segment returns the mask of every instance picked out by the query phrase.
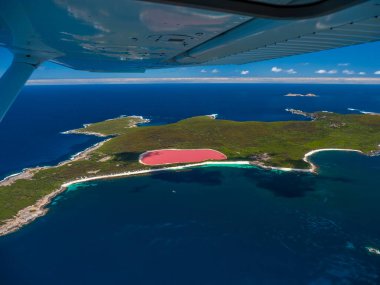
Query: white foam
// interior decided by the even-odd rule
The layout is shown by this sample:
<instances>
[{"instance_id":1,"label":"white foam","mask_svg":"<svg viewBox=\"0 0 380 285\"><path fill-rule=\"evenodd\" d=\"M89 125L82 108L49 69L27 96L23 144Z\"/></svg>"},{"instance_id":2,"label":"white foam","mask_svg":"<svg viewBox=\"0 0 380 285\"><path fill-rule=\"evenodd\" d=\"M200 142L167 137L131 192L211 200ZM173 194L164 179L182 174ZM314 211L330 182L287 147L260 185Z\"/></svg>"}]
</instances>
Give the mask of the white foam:
<instances>
[{"instance_id":1,"label":"white foam","mask_svg":"<svg viewBox=\"0 0 380 285\"><path fill-rule=\"evenodd\" d=\"M216 119L218 116L218 114L214 113L216 114L205 115L213 119Z\"/></svg>"},{"instance_id":2,"label":"white foam","mask_svg":"<svg viewBox=\"0 0 380 285\"><path fill-rule=\"evenodd\" d=\"M355 111L363 114L376 115L380 115L380 113L379 113L368 111L361 110L353 108L347 108L347 110L351 111Z\"/></svg>"}]
</instances>

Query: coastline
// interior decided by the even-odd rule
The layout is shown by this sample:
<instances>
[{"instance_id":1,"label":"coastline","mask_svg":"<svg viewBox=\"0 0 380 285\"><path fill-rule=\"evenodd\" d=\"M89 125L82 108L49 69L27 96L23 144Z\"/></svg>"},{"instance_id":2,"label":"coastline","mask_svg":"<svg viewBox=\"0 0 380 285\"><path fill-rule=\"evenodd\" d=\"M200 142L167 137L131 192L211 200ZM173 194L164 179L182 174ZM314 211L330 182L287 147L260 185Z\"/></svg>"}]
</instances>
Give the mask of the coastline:
<instances>
[{"instance_id":1,"label":"coastline","mask_svg":"<svg viewBox=\"0 0 380 285\"><path fill-rule=\"evenodd\" d=\"M150 122L150 119L147 119L142 116L135 115L125 116L127 115L122 115L118 117L105 120L105 121L109 121L116 120L122 118L132 118L136 119L141 120L140 122L136 122L128 126L129 128L136 127L141 124L145 124ZM77 131L80 129L76 129L72 130L62 131L61 134L72 134L87 135L99 137L109 137L114 135L108 135L96 132L88 131ZM94 123L86 123L81 126L85 129L92 125ZM218 114L212 114L214 115L209 115L211 116L216 115Z\"/></svg>"},{"instance_id":2,"label":"coastline","mask_svg":"<svg viewBox=\"0 0 380 285\"><path fill-rule=\"evenodd\" d=\"M14 182L20 179L29 178L29 179L33 177L35 171L38 171L44 169L57 167L62 166L74 161L79 160L83 158L85 159L89 153L99 148L113 138L109 135L106 135L99 133L87 131L85 132L79 132L75 129L61 132L61 134L67 134L88 135L100 137L107 138L77 153L72 155L69 159L63 161L53 166L40 166L25 168L21 171L7 176L0 180L0 187L10 185ZM139 124L150 122L150 120L143 117L135 115L128 116L136 119L141 119L141 122L137 122L129 126L130 128L135 127ZM116 118L106 120L113 120L127 116L123 115ZM83 127L86 128L92 124L83 124ZM0 231L0 237L1 235L1 229Z\"/></svg>"},{"instance_id":3,"label":"coastline","mask_svg":"<svg viewBox=\"0 0 380 285\"><path fill-rule=\"evenodd\" d=\"M58 167L72 162L84 158L90 153L95 150L99 148L105 143L111 139L106 139L93 145L89 147L84 150L72 155L70 158L61 162L56 165L52 166L38 166L30 168L26 168L24 169L20 172L13 174L10 175L0 180L0 187L10 185L16 181L20 179L29 179L33 177L34 173L35 172L44 169ZM1 235L1 229L0 231L0 237Z\"/></svg>"},{"instance_id":4,"label":"coastline","mask_svg":"<svg viewBox=\"0 0 380 285\"><path fill-rule=\"evenodd\" d=\"M6 220L4 224L0 225L0 237L16 231L26 225L32 222L39 217L44 215L49 211L46 207L52 200L52 199L66 190L72 185L85 182L109 179L132 176L157 172L179 170L201 166L222 164L239 165L250 165L249 161L222 162L211 162L206 162L167 167L154 169L130 171L118 173L95 176L82 178L63 183L60 188L39 199L36 203L21 210L11 219ZM2 181L3 182L11 176L9 176Z\"/></svg>"},{"instance_id":5,"label":"coastline","mask_svg":"<svg viewBox=\"0 0 380 285\"><path fill-rule=\"evenodd\" d=\"M233 165L250 166L268 170L283 171L288 172L293 171L316 174L318 167L309 160L309 157L316 153L324 151L344 151L357 152L365 155L362 151L351 149L329 148L313 150L305 154L303 160L311 166L307 169L302 169L281 167L267 166L260 164L253 163L249 161L209 161L172 166L165 166L160 168L141 170L129 171L118 173L108 174L77 179L63 183L59 188L38 200L36 203L21 210L12 218L8 220L7 219L3 225L0 225L0 237L14 232L49 212L46 206L50 204L53 198L65 191L72 185L85 182L110 179L133 176L166 171L175 171L198 167L205 166L220 166ZM85 157L88 153L104 144L108 140L104 140L85 150L77 154L73 155L70 159L60 163L59 165L65 164L77 159ZM16 177L22 175L24 171L20 173L11 175L0 181L0 186L9 179L22 179ZM26 169L26 171L32 171L38 168L33 168L31 169Z\"/></svg>"},{"instance_id":6,"label":"coastline","mask_svg":"<svg viewBox=\"0 0 380 285\"><path fill-rule=\"evenodd\" d=\"M108 137L105 135L100 133L92 132L80 132L76 130L71 130L67 131L61 132L61 134L70 134L87 135L99 137ZM84 124L83 127L86 128L86 124Z\"/></svg>"},{"instance_id":7,"label":"coastline","mask_svg":"<svg viewBox=\"0 0 380 285\"><path fill-rule=\"evenodd\" d=\"M304 156L303 160L310 165L310 172L314 173L318 173L317 172L318 167L310 161L309 157L316 153L326 151L341 151L356 152L365 155L362 151L353 149L332 148L326 148L322 149L318 149L310 151L304 155Z\"/></svg>"}]
</instances>

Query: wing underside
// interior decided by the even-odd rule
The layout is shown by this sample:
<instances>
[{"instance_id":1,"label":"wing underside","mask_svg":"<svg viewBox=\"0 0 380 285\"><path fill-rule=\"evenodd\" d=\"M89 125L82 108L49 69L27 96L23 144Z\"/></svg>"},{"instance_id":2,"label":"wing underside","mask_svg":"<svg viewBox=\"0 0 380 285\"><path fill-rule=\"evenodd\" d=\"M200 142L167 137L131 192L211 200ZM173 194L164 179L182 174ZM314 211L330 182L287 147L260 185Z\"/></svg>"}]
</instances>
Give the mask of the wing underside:
<instances>
[{"instance_id":1,"label":"wing underside","mask_svg":"<svg viewBox=\"0 0 380 285\"><path fill-rule=\"evenodd\" d=\"M12 64L0 79L0 122L12 104L25 82L36 68L44 61L51 61L74 69L98 72L143 72L148 69L201 65L240 64L277 58L375 41L380 40L380 0L223 0L89 0L0 0L0 45L10 50L14 56Z\"/></svg>"},{"instance_id":2,"label":"wing underside","mask_svg":"<svg viewBox=\"0 0 380 285\"><path fill-rule=\"evenodd\" d=\"M321 22L307 23L288 23L256 35L249 36L231 43L230 45L210 47L208 51L205 49L192 51L187 55L179 57L178 62L188 63L192 62L201 63L207 61L208 64L222 65L227 64L241 64L267 60L325 50L371 42L380 40L380 18L376 15L364 19L360 19L337 25L331 25ZM317 26L321 27L318 29L314 28Z\"/></svg>"},{"instance_id":3,"label":"wing underside","mask_svg":"<svg viewBox=\"0 0 380 285\"><path fill-rule=\"evenodd\" d=\"M375 41L380 40L380 1L356 1L278 0L248 1L259 7L256 14L231 11L231 9L212 9L212 5L221 7L218 1L172 0L149 0L149 2L132 0L114 0L110 2L102 0L17 0L11 1L1 0L0 5L0 44L8 48L15 54L24 54L44 60L49 60L74 69L104 72L142 72L146 69L198 65L240 64L277 58ZM288 11L310 11L311 6L316 13L312 15L303 14L298 18ZM286 11L265 15L258 5L271 7L270 11ZM203 10L192 6L198 3L207 3ZM346 3L344 9L337 9L340 5L333 3ZM322 3L325 10L317 9ZM326 7L330 9L331 13L326 13Z\"/></svg>"}]
</instances>

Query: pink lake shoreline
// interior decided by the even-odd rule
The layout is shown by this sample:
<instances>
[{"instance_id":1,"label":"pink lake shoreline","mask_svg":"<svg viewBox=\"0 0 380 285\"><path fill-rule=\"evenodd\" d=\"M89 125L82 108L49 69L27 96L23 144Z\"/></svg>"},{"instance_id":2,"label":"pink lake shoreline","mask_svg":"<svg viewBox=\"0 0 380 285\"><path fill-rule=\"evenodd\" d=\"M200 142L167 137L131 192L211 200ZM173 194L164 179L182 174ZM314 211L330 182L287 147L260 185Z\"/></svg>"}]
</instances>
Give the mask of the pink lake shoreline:
<instances>
[{"instance_id":1,"label":"pink lake shoreline","mask_svg":"<svg viewBox=\"0 0 380 285\"><path fill-rule=\"evenodd\" d=\"M218 151L211 149L162 149L158 150L153 150L147 151L141 154L139 158L139 162L144 165L155 166L172 164L187 163L191 163L202 162L210 160L218 161L227 159L226 155Z\"/></svg>"}]
</instances>

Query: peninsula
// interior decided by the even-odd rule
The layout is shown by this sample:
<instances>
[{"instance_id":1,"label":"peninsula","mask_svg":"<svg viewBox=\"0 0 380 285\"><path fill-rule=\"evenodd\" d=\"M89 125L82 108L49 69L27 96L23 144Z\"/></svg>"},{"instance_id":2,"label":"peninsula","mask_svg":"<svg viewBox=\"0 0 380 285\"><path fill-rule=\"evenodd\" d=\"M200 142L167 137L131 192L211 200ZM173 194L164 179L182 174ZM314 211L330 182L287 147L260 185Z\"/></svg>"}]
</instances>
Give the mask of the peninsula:
<instances>
[{"instance_id":1,"label":"peninsula","mask_svg":"<svg viewBox=\"0 0 380 285\"><path fill-rule=\"evenodd\" d=\"M252 122L240 122L216 119L212 116L201 116L182 120L176 123L156 126L136 126L147 121L139 116L122 117L86 125L82 128L67 132L71 133L104 136L104 140L67 161L51 167L38 167L29 169L0 181L0 236L16 230L23 225L46 213L46 206L52 198L66 189L69 185L81 182L154 172L166 169L174 170L206 164L248 164L268 168L277 168L286 170L297 169L301 171L315 171L315 167L308 159L309 155L321 149L332 150L338 149L359 151L365 154L370 155L378 153L380 140L380 116L364 114L354 114L344 115L326 112L300 114L310 117L310 121ZM142 163L140 158L158 154L164 156L149 163ZM186 157L185 164L180 164L175 158L176 150L184 150L177 152ZM189 160L188 152L198 150L197 160ZM166 161L165 165L159 165L156 161ZM175 164L167 165L167 161L175 161ZM211 162L203 160L220 160L220 162Z\"/></svg>"}]
</instances>

